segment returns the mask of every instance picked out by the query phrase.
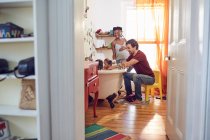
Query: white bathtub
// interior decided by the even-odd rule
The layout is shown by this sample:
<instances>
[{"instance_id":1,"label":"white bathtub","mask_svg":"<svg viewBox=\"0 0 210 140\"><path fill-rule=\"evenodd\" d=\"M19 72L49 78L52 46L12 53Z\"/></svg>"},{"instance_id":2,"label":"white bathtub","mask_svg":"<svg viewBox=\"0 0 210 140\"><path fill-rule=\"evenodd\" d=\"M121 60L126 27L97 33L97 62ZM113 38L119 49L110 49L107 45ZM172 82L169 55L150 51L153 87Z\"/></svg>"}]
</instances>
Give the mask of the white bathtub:
<instances>
[{"instance_id":1,"label":"white bathtub","mask_svg":"<svg viewBox=\"0 0 210 140\"><path fill-rule=\"evenodd\" d=\"M100 70L98 71L99 77L99 97L97 98L101 99L105 99L110 95L114 93L117 93L121 86L122 86L123 74L126 70L124 69L116 69L112 70Z\"/></svg>"}]
</instances>

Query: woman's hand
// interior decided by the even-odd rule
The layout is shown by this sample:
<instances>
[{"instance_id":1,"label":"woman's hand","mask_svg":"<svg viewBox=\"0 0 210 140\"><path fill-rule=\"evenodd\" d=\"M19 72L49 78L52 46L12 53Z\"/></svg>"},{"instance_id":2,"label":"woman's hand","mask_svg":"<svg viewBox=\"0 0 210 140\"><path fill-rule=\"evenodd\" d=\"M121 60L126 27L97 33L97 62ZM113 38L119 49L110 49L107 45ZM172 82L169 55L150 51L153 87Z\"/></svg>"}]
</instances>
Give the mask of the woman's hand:
<instances>
[{"instance_id":1,"label":"woman's hand","mask_svg":"<svg viewBox=\"0 0 210 140\"><path fill-rule=\"evenodd\" d=\"M123 50L127 49L126 46L121 46L121 49L120 47L119 51L123 51Z\"/></svg>"}]
</instances>

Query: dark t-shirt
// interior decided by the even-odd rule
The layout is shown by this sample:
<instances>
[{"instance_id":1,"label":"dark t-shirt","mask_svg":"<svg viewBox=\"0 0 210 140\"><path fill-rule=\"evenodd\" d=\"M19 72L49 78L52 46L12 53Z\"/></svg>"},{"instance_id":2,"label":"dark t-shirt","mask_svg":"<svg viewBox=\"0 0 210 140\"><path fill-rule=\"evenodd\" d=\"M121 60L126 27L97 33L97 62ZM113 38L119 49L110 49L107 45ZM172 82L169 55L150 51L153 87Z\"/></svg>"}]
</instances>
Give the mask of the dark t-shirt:
<instances>
[{"instance_id":1,"label":"dark t-shirt","mask_svg":"<svg viewBox=\"0 0 210 140\"><path fill-rule=\"evenodd\" d=\"M135 56L131 55L127 58L127 61L130 61L131 59L135 59L139 61L139 62L134 65L133 66L137 74L142 74L147 75L153 77L154 77L154 74L152 70L149 65L149 64L145 55L142 51L138 50L137 54Z\"/></svg>"}]
</instances>

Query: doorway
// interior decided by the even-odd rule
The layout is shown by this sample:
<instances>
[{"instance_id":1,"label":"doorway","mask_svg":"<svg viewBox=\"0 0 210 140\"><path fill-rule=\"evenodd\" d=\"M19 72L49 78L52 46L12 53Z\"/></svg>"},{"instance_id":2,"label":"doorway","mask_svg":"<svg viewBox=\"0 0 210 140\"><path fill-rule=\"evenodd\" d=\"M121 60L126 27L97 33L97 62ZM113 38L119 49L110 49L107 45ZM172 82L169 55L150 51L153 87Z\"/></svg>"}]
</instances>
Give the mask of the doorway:
<instances>
[{"instance_id":1,"label":"doorway","mask_svg":"<svg viewBox=\"0 0 210 140\"><path fill-rule=\"evenodd\" d=\"M134 138L138 139L142 138L151 140L152 139L156 140L159 139L163 140L166 139L165 127L166 111L166 101L161 101L160 99L152 98L149 104L142 106L137 104L121 103L116 103L115 109L110 109L109 105L106 101L104 102L99 102L97 109L98 118L93 118L91 106L85 116L86 122L86 126L89 126L95 123L104 126L122 134L129 135ZM90 29L85 29L88 31L96 31L97 29L101 29L104 31L109 31L115 26L123 26L123 36L130 36L126 39L134 38L135 34L128 28L134 25L130 23L136 22L136 14L133 15L131 14L136 12L134 1L127 0L105 1L88 1L87 5L90 7L87 13L87 17L86 22L88 22ZM145 44L140 47L140 50L143 49L154 68L156 67L154 59L156 58L156 46L152 44L146 44L144 39L145 42L140 42L141 44L145 43ZM92 56L97 58L96 52L105 53L106 57L112 58L112 50L102 50L96 49ZM113 38L104 38L100 37L99 39L105 39L105 46L109 46ZM85 57L91 56L87 53L89 51L95 48L87 47L86 56ZM151 53L150 49L155 49L155 51ZM95 32L91 34L95 36ZM112 2L112 5L108 4ZM133 21L131 22L126 22L128 21ZM149 56L153 56L152 58Z\"/></svg>"}]
</instances>

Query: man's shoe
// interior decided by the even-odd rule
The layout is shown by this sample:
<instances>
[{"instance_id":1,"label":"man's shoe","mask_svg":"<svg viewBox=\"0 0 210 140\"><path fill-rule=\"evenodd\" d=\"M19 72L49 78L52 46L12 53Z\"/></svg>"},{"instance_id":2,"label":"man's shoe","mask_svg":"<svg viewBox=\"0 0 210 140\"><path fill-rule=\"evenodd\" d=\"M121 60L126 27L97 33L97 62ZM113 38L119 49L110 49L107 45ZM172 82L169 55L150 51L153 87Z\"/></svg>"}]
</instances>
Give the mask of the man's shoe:
<instances>
[{"instance_id":1,"label":"man's shoe","mask_svg":"<svg viewBox=\"0 0 210 140\"><path fill-rule=\"evenodd\" d=\"M136 100L133 102L131 103L134 104L147 105L150 104L148 102L140 100L136 99L138 100Z\"/></svg>"},{"instance_id":2,"label":"man's shoe","mask_svg":"<svg viewBox=\"0 0 210 140\"><path fill-rule=\"evenodd\" d=\"M136 99L136 98L135 94L131 94L131 95L126 96L126 101L130 102L134 102Z\"/></svg>"}]
</instances>

